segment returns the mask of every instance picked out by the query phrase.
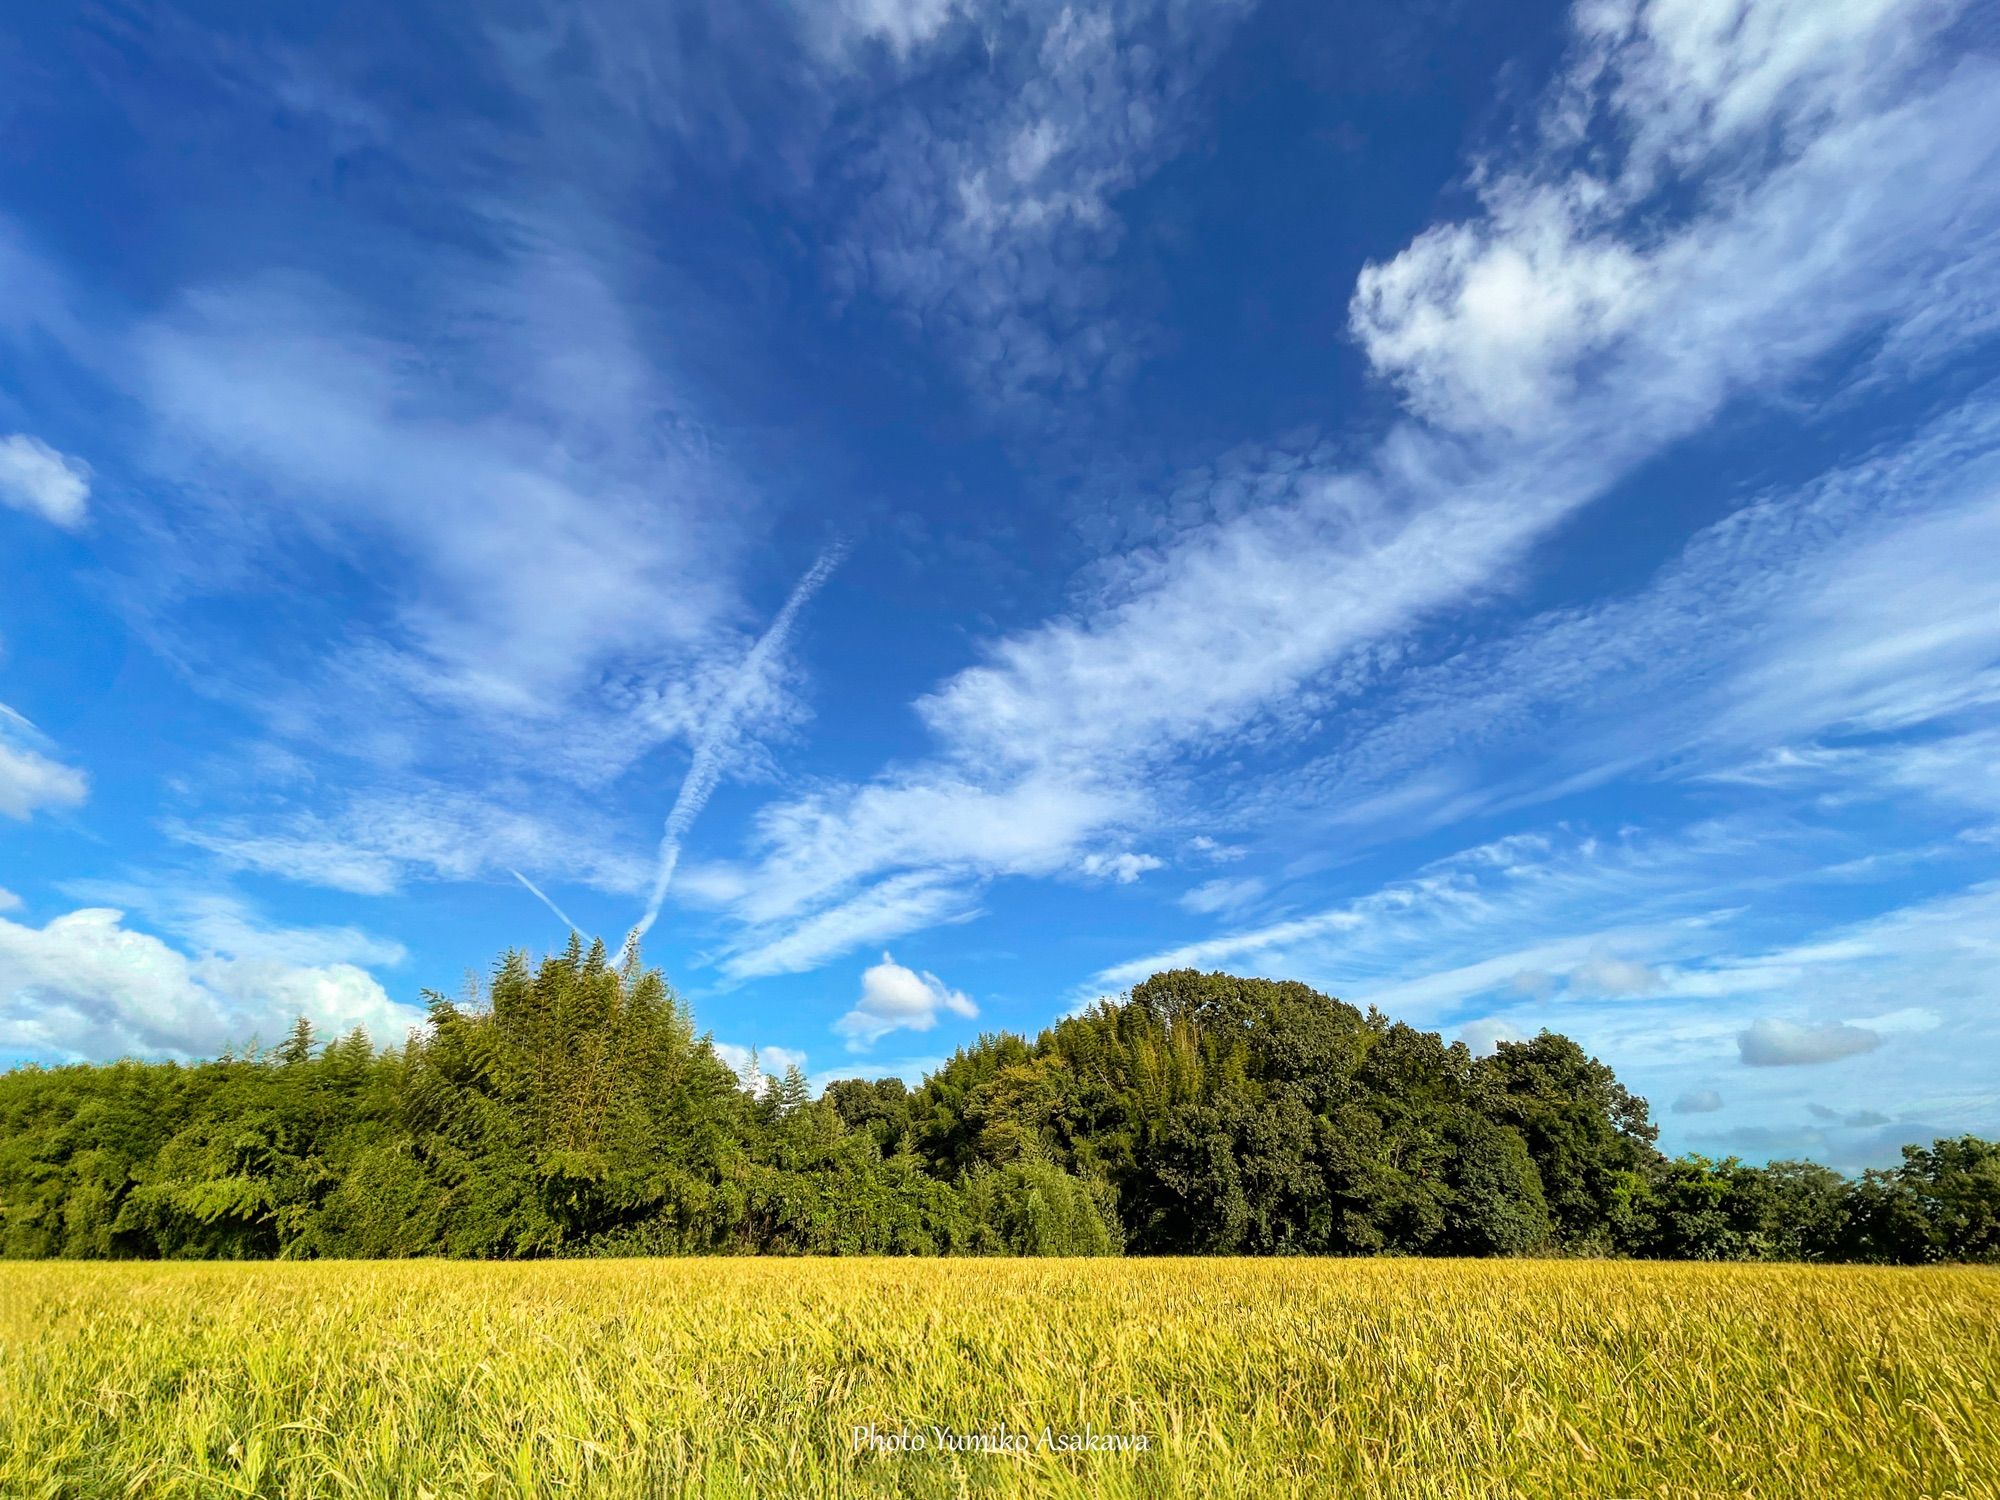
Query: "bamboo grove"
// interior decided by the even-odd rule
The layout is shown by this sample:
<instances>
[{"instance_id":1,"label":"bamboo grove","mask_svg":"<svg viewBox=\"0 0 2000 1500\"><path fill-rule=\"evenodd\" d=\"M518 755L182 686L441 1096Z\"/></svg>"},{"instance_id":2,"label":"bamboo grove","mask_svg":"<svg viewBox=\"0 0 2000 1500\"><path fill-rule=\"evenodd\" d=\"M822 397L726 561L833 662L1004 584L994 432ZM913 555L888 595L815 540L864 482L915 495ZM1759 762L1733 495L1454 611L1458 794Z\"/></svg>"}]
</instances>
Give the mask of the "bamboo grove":
<instances>
[{"instance_id":1,"label":"bamboo grove","mask_svg":"<svg viewBox=\"0 0 2000 1500\"><path fill-rule=\"evenodd\" d=\"M0 1076L0 1253L10 1257L213 1259L808 1254L1620 1255L1661 1259L1919 1261L2000 1259L2000 1147L1969 1137L1906 1149L1902 1166L1851 1180L1819 1165L1663 1157L1645 1104L1570 1040L1550 1032L1485 1055L1291 983L1176 970L1029 1039L994 1034L963 1050L914 1090L893 1079L836 1081L815 1099L798 1072L746 1084L722 1061L658 971L575 940L536 966L518 951L502 958L483 994L431 999L428 1023L398 1047L378 1048L359 1032L321 1044L303 1020L282 1044L202 1062L25 1068Z\"/></svg>"}]
</instances>

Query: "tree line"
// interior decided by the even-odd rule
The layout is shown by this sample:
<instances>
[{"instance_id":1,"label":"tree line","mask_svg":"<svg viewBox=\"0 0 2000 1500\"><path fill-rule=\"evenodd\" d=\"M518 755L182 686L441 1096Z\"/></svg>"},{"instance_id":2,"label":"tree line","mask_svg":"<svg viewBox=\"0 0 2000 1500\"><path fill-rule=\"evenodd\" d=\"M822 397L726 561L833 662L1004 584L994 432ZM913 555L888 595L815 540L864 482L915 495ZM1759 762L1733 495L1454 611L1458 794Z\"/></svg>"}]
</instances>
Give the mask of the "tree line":
<instances>
[{"instance_id":1,"label":"tree line","mask_svg":"<svg viewBox=\"0 0 2000 1500\"><path fill-rule=\"evenodd\" d=\"M1811 1162L1748 1164L1660 1154L1646 1104L1571 1040L1550 1032L1484 1055L1292 983L1175 970L1029 1039L985 1035L912 1090L896 1079L833 1082L815 1099L797 1069L745 1086L656 970L574 939L537 966L517 951L502 958L482 996L430 998L428 1023L401 1046L377 1049L361 1031L322 1044L302 1019L284 1043L192 1065L138 1062L21 1069L0 1076L0 1255L18 1258L522 1257L707 1253L866 1254L1598 1254L1661 1258L1906 1263L2000 1259L2000 1145L1969 1137L1906 1148L1901 1166L1851 1179Z\"/></svg>"}]
</instances>

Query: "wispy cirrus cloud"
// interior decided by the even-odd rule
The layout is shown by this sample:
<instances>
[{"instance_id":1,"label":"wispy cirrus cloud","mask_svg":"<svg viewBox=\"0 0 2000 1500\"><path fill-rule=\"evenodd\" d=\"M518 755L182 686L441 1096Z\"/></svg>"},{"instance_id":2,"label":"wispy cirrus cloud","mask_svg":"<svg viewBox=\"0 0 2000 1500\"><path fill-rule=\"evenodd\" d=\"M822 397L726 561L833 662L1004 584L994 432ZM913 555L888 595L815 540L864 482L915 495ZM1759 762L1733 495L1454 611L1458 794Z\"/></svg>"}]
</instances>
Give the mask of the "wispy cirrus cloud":
<instances>
[{"instance_id":1,"label":"wispy cirrus cloud","mask_svg":"<svg viewBox=\"0 0 2000 1500\"><path fill-rule=\"evenodd\" d=\"M82 805L88 797L89 781L85 773L54 758L48 752L54 748L31 722L4 704L0 704L0 816L24 821L40 810L70 808Z\"/></svg>"},{"instance_id":2,"label":"wispy cirrus cloud","mask_svg":"<svg viewBox=\"0 0 2000 1500\"><path fill-rule=\"evenodd\" d=\"M959 880L925 871L897 874L822 905L803 919L754 928L718 958L718 967L727 980L735 982L778 974L810 972L866 943L973 919L980 913L977 891Z\"/></svg>"},{"instance_id":3,"label":"wispy cirrus cloud","mask_svg":"<svg viewBox=\"0 0 2000 1500\"><path fill-rule=\"evenodd\" d=\"M1248 6L1245 0L1124 0L1108 6L1029 3L983 6L960 47L940 47L914 89L871 117L870 141L859 156L860 206L832 261L837 290L880 298L951 360L975 396L995 412L1041 427L1055 421L1058 404L1095 398L1130 375L1145 352L1146 328L1113 308L1112 281L1102 268L1126 232L1116 200L1172 156L1189 124L1195 85ZM907 34L937 37L946 8L926 5L894 10L925 23Z\"/></svg>"},{"instance_id":4,"label":"wispy cirrus cloud","mask_svg":"<svg viewBox=\"0 0 2000 1500\"><path fill-rule=\"evenodd\" d=\"M611 437L615 431L652 432L674 398L639 374L604 285L552 247L555 264L465 270L458 314L482 332L483 355L497 388L468 413L456 381L431 377L435 353L391 334L382 310L355 306L323 285L271 283L198 292L133 335L165 462L198 473L225 466L233 482L197 492L204 509L171 532L174 581L191 593L239 581L209 560L221 529L237 540L220 554L240 567L259 551L306 554L307 567L368 555L387 577L420 580L420 587L363 618L363 639L337 651L309 694L282 695L284 711L305 720L330 690L345 701L371 690L379 716L465 717L480 729L505 728L576 776L602 772L589 758L627 756L676 727L668 674L640 663L700 659L727 646L737 600L728 582L744 491L689 447ZM572 713L634 724L600 749ZM594 370L589 385L572 388L562 372L576 365ZM259 496L259 515L247 518L243 492Z\"/></svg>"},{"instance_id":5,"label":"wispy cirrus cloud","mask_svg":"<svg viewBox=\"0 0 2000 1500\"><path fill-rule=\"evenodd\" d=\"M225 866L362 895L387 895L415 880L476 880L509 878L517 868L550 872L552 878L614 894L637 895L647 888L649 862L631 842L631 830L583 802L521 787L513 797L426 782L401 781L326 800L324 809L274 809L257 818L216 815L168 818L163 825L170 838L212 853Z\"/></svg>"},{"instance_id":6,"label":"wispy cirrus cloud","mask_svg":"<svg viewBox=\"0 0 2000 1500\"><path fill-rule=\"evenodd\" d=\"M1631 774L1813 788L1839 782L1844 795L1923 792L1973 806L1992 804L1979 759L1994 730L1983 722L2000 702L2000 616L1983 558L2000 539L2000 410L1983 390L1899 443L1798 487L1760 496L1701 532L1639 589L1582 606L1546 611L1453 654L1406 667L1378 699L1347 714L1336 749L1290 775L1281 795L1321 820L1358 828L1402 829L1535 802Z\"/></svg>"},{"instance_id":7,"label":"wispy cirrus cloud","mask_svg":"<svg viewBox=\"0 0 2000 1500\"><path fill-rule=\"evenodd\" d=\"M1263 502L1092 571L1072 610L991 642L981 662L948 678L915 704L940 753L860 787L765 811L741 919L778 931L831 902L853 910L872 880L962 882L1065 867L1108 831L1157 825L1204 752L1255 739L1272 722L1298 726L1380 680L1428 623L1505 593L1539 541L1649 457L1697 428L1730 401L1818 375L1857 340L1888 336L1931 312L1939 274L1994 259L2000 215L1993 59L1939 52L1937 13L1860 5L1833 24L1798 6L1757 17L1761 68L1743 71L1731 35L1690 23L1680 8L1658 5L1583 14L1574 52L1521 163L1481 165L1482 216L1430 232L1361 279L1355 331L1384 374L1401 383L1428 425L1396 427L1365 461L1327 469L1288 468L1283 486ZM1073 815L1024 822L999 858L980 832L984 809L1024 796ZM1665 78L1715 117L1667 142L1646 121ZM1612 121L1624 144L1607 174L1575 131L1579 111ZM1496 370L1519 364L1529 409L1498 411ZM923 838L884 839L881 830L912 824L926 808ZM1552 303L1520 302L1542 278L1563 291ZM1644 314L1606 300L1628 279ZM1953 333L1933 321L1939 359Z\"/></svg>"},{"instance_id":8,"label":"wispy cirrus cloud","mask_svg":"<svg viewBox=\"0 0 2000 1500\"><path fill-rule=\"evenodd\" d=\"M187 115L158 122L169 140L223 100L264 89L296 128L290 148L335 162L358 150L395 164L395 176L325 223L281 271L197 270L135 312L8 234L8 253L35 274L9 281L36 309L0 297L0 330L18 313L135 410L125 465L145 480L112 500L116 523L101 557L131 623L207 699L240 711L252 727L221 775L180 797L201 805L167 826L234 865L355 892L386 893L413 871L466 879L516 866L548 879L632 887L617 833L602 836L595 854L520 830L531 810L597 796L648 757L690 748L740 689L762 604L747 543L768 517L758 487L736 464L661 329L661 282L672 276L616 212L619 177L553 177L532 122L567 140L610 122L530 87L532 69L474 52L521 107L381 130L397 109L339 73L344 53L280 58L154 17L147 22L157 58L190 93ZM761 774L760 739L802 718L795 674L781 661L731 713L742 774ZM9 751L8 779L44 803L80 796L74 772ZM234 200L230 213L282 225L296 180L253 158L245 179L275 178L270 202ZM278 787L251 772L298 749L315 760L311 781ZM443 804L480 803L507 830L497 835ZM413 232L411 214L450 215L451 235ZM486 172L500 159L520 168L499 194ZM279 612L244 630L245 606L263 599Z\"/></svg>"},{"instance_id":9,"label":"wispy cirrus cloud","mask_svg":"<svg viewBox=\"0 0 2000 1500\"><path fill-rule=\"evenodd\" d=\"M1259 877L1217 878L1203 882L1185 892L1179 899L1179 904L1188 911L1203 915L1232 913L1255 903L1265 892L1267 884Z\"/></svg>"}]
</instances>

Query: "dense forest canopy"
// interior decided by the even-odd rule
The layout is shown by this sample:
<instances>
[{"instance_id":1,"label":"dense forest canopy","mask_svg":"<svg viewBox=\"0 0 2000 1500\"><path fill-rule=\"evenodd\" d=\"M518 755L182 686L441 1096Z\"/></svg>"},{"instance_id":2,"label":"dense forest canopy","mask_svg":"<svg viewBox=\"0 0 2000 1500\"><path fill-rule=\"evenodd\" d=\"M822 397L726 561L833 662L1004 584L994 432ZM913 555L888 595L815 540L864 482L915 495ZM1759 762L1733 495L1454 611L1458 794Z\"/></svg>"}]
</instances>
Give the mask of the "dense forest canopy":
<instances>
[{"instance_id":1,"label":"dense forest canopy","mask_svg":"<svg viewBox=\"0 0 2000 1500\"><path fill-rule=\"evenodd\" d=\"M2000 1146L1969 1137L1906 1149L1902 1166L1850 1180L1814 1163L1745 1164L1661 1155L1645 1104L1571 1040L1549 1032L1485 1056L1292 983L1175 970L1040 1034L982 1036L913 1091L897 1079L836 1081L816 1100L796 1070L746 1086L717 1054L658 972L577 941L534 968L522 952L505 955L484 995L456 1003L433 994L427 1027L382 1050L359 1032L321 1044L303 1020L280 1046L193 1065L132 1061L0 1074L0 1252L12 1257L504 1257L673 1253L958 1254L1617 1254L1668 1258L1926 1261L2000 1259Z\"/></svg>"}]
</instances>

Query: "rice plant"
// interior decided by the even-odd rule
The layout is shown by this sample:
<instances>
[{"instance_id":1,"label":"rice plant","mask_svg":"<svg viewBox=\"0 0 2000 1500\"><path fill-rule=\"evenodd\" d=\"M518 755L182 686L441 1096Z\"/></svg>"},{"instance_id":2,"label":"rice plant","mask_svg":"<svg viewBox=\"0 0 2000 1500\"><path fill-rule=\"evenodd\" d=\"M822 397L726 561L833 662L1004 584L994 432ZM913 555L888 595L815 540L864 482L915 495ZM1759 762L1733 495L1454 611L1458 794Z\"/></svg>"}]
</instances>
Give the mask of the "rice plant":
<instances>
[{"instance_id":1,"label":"rice plant","mask_svg":"<svg viewBox=\"0 0 2000 1500\"><path fill-rule=\"evenodd\" d=\"M2000 1486L2000 1275L1988 1270L1684 1265L1576 1261L1278 1260L900 1260L701 1259L526 1263L14 1264L0 1286L0 1493L12 1497L615 1497L857 1495L1501 1496L1994 1496Z\"/></svg>"}]
</instances>

